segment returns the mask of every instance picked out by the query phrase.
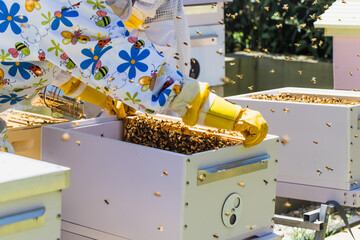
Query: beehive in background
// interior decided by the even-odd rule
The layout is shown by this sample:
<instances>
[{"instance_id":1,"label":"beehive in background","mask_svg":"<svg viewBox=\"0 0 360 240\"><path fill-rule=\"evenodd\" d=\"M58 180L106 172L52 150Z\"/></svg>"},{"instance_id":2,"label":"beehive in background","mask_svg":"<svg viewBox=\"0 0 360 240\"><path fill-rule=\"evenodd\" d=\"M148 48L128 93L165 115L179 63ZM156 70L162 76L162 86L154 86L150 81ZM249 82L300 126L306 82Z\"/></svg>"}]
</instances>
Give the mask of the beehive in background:
<instances>
[{"instance_id":1,"label":"beehive in background","mask_svg":"<svg viewBox=\"0 0 360 240\"><path fill-rule=\"evenodd\" d=\"M63 231L62 240L73 240L80 235L85 239L110 239L123 240L127 239L140 240L146 239L167 240L181 240L196 239L200 240L217 239L242 239L254 236L267 236L260 239L280 239L272 233L276 179L277 145L275 136L269 136L260 144L251 148L245 148L242 144L190 154L182 154L123 141L124 131L123 122L114 117L95 118L74 123L66 123L43 127L42 160L71 167L72 173L71 187L64 192L63 217ZM184 129L172 118L163 116L159 119L143 118L133 118L127 123L139 128L140 122L157 120L161 122L142 125L136 134L143 138L150 137L149 141L154 141L153 137L140 129L168 127L167 132L182 132L187 136L194 136L201 129L216 135L212 130L200 127L196 130L190 128ZM162 135L158 141L164 143L167 139ZM235 136L225 134L230 140Z\"/></svg>"},{"instance_id":2,"label":"beehive in background","mask_svg":"<svg viewBox=\"0 0 360 240\"><path fill-rule=\"evenodd\" d=\"M360 59L360 18L359 14L360 8L360 2L356 0L336 0L325 13L319 16L318 20L313 23L316 28L324 28L325 36L333 37L333 60L334 82L334 88L339 90L343 89L345 90L360 89L360 83L359 79L360 75L359 69Z\"/></svg>"},{"instance_id":3,"label":"beehive in background","mask_svg":"<svg viewBox=\"0 0 360 240\"><path fill-rule=\"evenodd\" d=\"M278 135L280 139L279 144L279 156L277 196L302 199L312 201L325 202L329 200L335 200L346 206L360 206L359 186L360 180L360 123L359 119L360 109L360 93L352 91L346 91L296 88L283 88L249 94L227 97L229 101L251 109L259 110L269 124L269 133Z\"/></svg>"},{"instance_id":4,"label":"beehive in background","mask_svg":"<svg viewBox=\"0 0 360 240\"><path fill-rule=\"evenodd\" d=\"M16 154L19 155L35 159L40 160L41 146L41 126L58 123L66 122L66 119L59 119L48 116L26 112L14 110L10 109L0 114L0 117L7 123L8 133L8 140L12 145Z\"/></svg>"}]
</instances>

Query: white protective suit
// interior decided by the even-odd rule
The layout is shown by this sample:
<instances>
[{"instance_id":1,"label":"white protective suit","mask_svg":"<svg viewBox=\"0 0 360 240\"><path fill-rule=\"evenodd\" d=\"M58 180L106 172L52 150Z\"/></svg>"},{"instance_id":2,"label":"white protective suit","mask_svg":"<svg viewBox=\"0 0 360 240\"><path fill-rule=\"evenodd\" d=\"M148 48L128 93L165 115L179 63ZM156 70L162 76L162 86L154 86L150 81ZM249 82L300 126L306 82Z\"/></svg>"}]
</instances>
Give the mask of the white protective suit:
<instances>
[{"instance_id":1,"label":"white protective suit","mask_svg":"<svg viewBox=\"0 0 360 240\"><path fill-rule=\"evenodd\" d=\"M227 103L222 99L209 92L208 84L195 81L185 76L175 68L170 66L163 55L159 53L150 41L135 37L131 37L119 16L129 17L131 2L122 0L104 2L100 0L48 0L44 1L28 0L0 0L0 71L2 83L0 90L0 112L26 98L39 88L48 84L61 85L72 77L77 78L97 89L101 89L108 95L138 110L150 113L155 113L170 106L171 110L182 116L185 123L193 124L200 123L207 125L220 127L238 130L245 133L249 140L248 145L258 143L266 136L267 128L266 123L258 113L251 115L251 119L255 116L257 122L236 123L246 116L246 111L237 106Z\"/></svg>"},{"instance_id":2,"label":"white protective suit","mask_svg":"<svg viewBox=\"0 0 360 240\"><path fill-rule=\"evenodd\" d=\"M144 25L147 28L141 28L141 30L135 30L131 32L131 35L136 36L150 40L155 45L156 49L164 55L167 59L168 64L177 68L181 72L188 76L190 69L190 37L187 20L184 11L182 0L137 0L133 7L133 13L139 18L144 21Z\"/></svg>"}]
</instances>

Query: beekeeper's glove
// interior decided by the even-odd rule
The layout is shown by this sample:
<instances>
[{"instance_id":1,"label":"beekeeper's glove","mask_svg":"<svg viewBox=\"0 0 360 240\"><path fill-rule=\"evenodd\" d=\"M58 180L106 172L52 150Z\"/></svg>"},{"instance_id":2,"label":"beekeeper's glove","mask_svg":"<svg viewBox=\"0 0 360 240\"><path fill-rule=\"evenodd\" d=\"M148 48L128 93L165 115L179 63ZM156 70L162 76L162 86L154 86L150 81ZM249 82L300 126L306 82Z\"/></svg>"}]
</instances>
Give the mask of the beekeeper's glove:
<instances>
[{"instance_id":1,"label":"beekeeper's glove","mask_svg":"<svg viewBox=\"0 0 360 240\"><path fill-rule=\"evenodd\" d=\"M135 113L136 110L124 104L120 101L118 101L104 94L82 82L78 79L72 77L69 81L58 87L63 90L65 95L102 107L109 111L109 115L117 115L121 119L127 116L127 114L131 115Z\"/></svg>"},{"instance_id":2,"label":"beekeeper's glove","mask_svg":"<svg viewBox=\"0 0 360 240\"><path fill-rule=\"evenodd\" d=\"M169 107L174 111L181 115L183 122L189 125L201 124L202 125L224 129L239 131L245 138L244 146L249 147L259 144L266 136L268 131L267 123L259 112L245 108L244 110L240 106L235 105L216 95L210 92L208 84L190 80L190 81L185 82L183 88L180 93L173 101ZM195 98L193 93L197 93Z\"/></svg>"},{"instance_id":3,"label":"beekeeper's glove","mask_svg":"<svg viewBox=\"0 0 360 240\"><path fill-rule=\"evenodd\" d=\"M125 26L128 31L131 32L135 29L139 29L139 27L143 25L144 22L147 17L147 16L140 11L135 7L134 8L133 6L132 11L130 18L125 22L124 23Z\"/></svg>"}]
</instances>

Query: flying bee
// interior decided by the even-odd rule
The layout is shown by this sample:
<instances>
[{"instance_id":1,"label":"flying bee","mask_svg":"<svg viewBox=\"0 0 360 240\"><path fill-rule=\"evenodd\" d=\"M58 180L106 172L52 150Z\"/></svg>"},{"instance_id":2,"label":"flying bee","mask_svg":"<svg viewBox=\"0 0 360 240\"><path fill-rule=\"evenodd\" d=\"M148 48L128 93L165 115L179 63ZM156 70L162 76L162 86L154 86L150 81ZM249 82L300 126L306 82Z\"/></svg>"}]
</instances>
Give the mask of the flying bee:
<instances>
[{"instance_id":1,"label":"flying bee","mask_svg":"<svg viewBox=\"0 0 360 240\"><path fill-rule=\"evenodd\" d=\"M104 66L102 67L100 67L94 77L96 81L97 80L100 80L104 78L108 73L109 71L108 67Z\"/></svg>"},{"instance_id":2,"label":"flying bee","mask_svg":"<svg viewBox=\"0 0 360 240\"><path fill-rule=\"evenodd\" d=\"M15 44L15 48L11 48L7 51L12 55L13 58L17 58L19 55L19 59L21 59L25 57L30 55L30 49L24 43L18 42Z\"/></svg>"},{"instance_id":3,"label":"flying bee","mask_svg":"<svg viewBox=\"0 0 360 240\"><path fill-rule=\"evenodd\" d=\"M326 166L326 169L330 171L333 171L334 169L330 167Z\"/></svg>"},{"instance_id":4,"label":"flying bee","mask_svg":"<svg viewBox=\"0 0 360 240\"><path fill-rule=\"evenodd\" d=\"M85 44L86 42L90 41L90 38L87 36L82 35L82 30L76 30L78 31L74 31L74 33L68 32L70 31L65 31L61 32L61 34L64 38L62 42L65 44L65 45L70 43L70 42L74 45L78 42Z\"/></svg>"},{"instance_id":5,"label":"flying bee","mask_svg":"<svg viewBox=\"0 0 360 240\"><path fill-rule=\"evenodd\" d=\"M42 76L43 76L43 72L41 68L40 67L36 65L33 65L29 67L30 69L37 77Z\"/></svg>"},{"instance_id":6,"label":"flying bee","mask_svg":"<svg viewBox=\"0 0 360 240\"><path fill-rule=\"evenodd\" d=\"M158 74L158 68L157 70L153 64L154 68L151 72L151 76L146 76L139 79L139 84L144 86L140 89L144 92L146 92L149 88L152 92L154 89L155 84Z\"/></svg>"},{"instance_id":7,"label":"flying bee","mask_svg":"<svg viewBox=\"0 0 360 240\"><path fill-rule=\"evenodd\" d=\"M141 40L140 38L140 40L136 37L129 37L128 40L130 43L134 43L134 45L133 45L135 49L138 49L144 46L145 46L145 44L144 40Z\"/></svg>"},{"instance_id":8,"label":"flying bee","mask_svg":"<svg viewBox=\"0 0 360 240\"><path fill-rule=\"evenodd\" d=\"M94 18L95 22L96 25L100 27L106 27L111 24L111 19L108 15L107 17L107 12L99 10L99 11L96 12L96 15L95 15L90 19Z\"/></svg>"},{"instance_id":9,"label":"flying bee","mask_svg":"<svg viewBox=\"0 0 360 240\"><path fill-rule=\"evenodd\" d=\"M35 9L40 10L41 8L40 4L38 2L41 0L26 0L25 5L25 7L28 12L32 12L34 9L35 7Z\"/></svg>"},{"instance_id":10,"label":"flying bee","mask_svg":"<svg viewBox=\"0 0 360 240\"><path fill-rule=\"evenodd\" d=\"M60 64L62 65L66 65L64 66L69 70L71 70L75 68L76 66L74 62L70 59L68 55L64 52L60 57L63 61L62 60Z\"/></svg>"}]
</instances>

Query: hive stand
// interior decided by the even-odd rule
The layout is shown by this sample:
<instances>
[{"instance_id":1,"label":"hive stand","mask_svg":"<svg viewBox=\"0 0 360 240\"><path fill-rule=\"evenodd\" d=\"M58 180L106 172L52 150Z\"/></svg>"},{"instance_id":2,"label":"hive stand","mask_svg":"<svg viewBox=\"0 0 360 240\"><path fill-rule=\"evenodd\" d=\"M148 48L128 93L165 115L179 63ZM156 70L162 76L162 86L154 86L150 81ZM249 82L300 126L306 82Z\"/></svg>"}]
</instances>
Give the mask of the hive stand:
<instances>
[{"instance_id":1,"label":"hive stand","mask_svg":"<svg viewBox=\"0 0 360 240\"><path fill-rule=\"evenodd\" d=\"M275 214L274 219L274 223L294 227L302 228L316 231L315 236L315 240L323 240L325 239L328 222L330 215L338 213L335 207L331 204L327 205L328 204L321 204L321 207L315 210L303 214L303 218L292 217L280 215ZM355 216L348 220L349 225L348 226L344 223L338 225L329 229L330 232L339 232L342 228L346 227L352 227L360 224L360 216Z\"/></svg>"}]
</instances>

